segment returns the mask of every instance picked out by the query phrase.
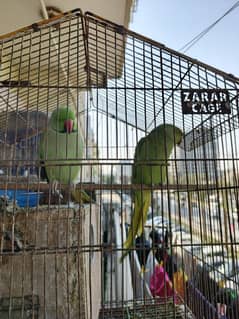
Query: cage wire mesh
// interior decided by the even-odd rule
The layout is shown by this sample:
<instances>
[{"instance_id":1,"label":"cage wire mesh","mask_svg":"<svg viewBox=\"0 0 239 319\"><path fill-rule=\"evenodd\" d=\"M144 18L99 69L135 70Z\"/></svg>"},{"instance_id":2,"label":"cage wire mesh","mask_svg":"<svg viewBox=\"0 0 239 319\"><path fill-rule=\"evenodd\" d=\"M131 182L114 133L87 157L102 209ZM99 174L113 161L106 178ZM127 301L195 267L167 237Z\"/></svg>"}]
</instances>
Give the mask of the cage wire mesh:
<instances>
[{"instance_id":1,"label":"cage wire mesh","mask_svg":"<svg viewBox=\"0 0 239 319\"><path fill-rule=\"evenodd\" d=\"M49 20L34 24L0 38L0 174L0 225L0 318L219 318L226 310L228 318L238 318L239 263L238 258L238 209L238 91L239 79L164 46L93 14L75 10ZM182 107L182 93L195 98L197 107L210 99L208 92L214 92L213 106L225 95L230 105L230 113L206 112L201 109L195 114L184 114ZM122 255L126 250L124 242L136 225L134 217L137 195L146 207L144 217L140 206L138 224L143 223L141 236L135 234L127 256L122 260ZM148 142L151 131L158 132L158 126L163 125L153 141ZM167 135L169 125L171 136Z\"/></svg>"}]
</instances>

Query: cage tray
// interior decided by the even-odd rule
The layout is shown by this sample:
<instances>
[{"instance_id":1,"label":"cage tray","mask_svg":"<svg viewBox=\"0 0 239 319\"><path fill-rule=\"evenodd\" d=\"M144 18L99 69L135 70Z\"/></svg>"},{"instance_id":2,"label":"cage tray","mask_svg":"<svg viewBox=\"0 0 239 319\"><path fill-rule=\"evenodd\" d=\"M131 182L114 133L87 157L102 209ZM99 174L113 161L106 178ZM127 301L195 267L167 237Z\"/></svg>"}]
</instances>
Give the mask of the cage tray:
<instances>
[{"instance_id":1,"label":"cage tray","mask_svg":"<svg viewBox=\"0 0 239 319\"><path fill-rule=\"evenodd\" d=\"M172 299L168 299L166 300L146 301L147 302L142 301L137 303L130 302L122 307L117 307L119 306L114 307L106 308L101 309L99 319L117 318L142 319L140 318L147 319L151 319L155 318L160 319L168 319L172 318L176 319L180 319L184 318L189 319L194 319L193 315L185 305L175 305Z\"/></svg>"}]
</instances>

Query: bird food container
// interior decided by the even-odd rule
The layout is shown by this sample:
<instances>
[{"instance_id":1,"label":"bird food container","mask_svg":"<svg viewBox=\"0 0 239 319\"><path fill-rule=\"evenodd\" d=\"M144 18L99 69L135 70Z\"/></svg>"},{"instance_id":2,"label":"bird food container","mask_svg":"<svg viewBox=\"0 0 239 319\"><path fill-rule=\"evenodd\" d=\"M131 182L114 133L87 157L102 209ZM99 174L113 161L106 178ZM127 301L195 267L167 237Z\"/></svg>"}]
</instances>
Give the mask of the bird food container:
<instances>
[{"instance_id":1,"label":"bird food container","mask_svg":"<svg viewBox=\"0 0 239 319\"><path fill-rule=\"evenodd\" d=\"M43 193L41 192L30 192L26 190L13 190L10 189L6 190L0 190L0 196L6 196L7 198L10 202L13 201L20 207L36 207L39 203L39 201Z\"/></svg>"}]
</instances>

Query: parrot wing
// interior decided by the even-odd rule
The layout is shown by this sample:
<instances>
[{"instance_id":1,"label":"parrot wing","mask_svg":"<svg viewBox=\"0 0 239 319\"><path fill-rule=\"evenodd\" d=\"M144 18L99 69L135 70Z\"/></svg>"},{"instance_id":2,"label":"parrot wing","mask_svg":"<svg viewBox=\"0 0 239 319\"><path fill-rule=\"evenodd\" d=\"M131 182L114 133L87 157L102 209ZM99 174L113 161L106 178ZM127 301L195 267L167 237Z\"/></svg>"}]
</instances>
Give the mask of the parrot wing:
<instances>
[{"instance_id":1,"label":"parrot wing","mask_svg":"<svg viewBox=\"0 0 239 319\"><path fill-rule=\"evenodd\" d=\"M46 174L49 182L56 181L67 184L68 183L73 183L78 176L80 171L80 166L76 164L78 160L82 158L83 154L83 142L78 133L76 132L69 134L60 133L52 130L48 129L49 130L45 133L41 142L40 151L40 159L44 162L45 166Z\"/></svg>"}]
</instances>

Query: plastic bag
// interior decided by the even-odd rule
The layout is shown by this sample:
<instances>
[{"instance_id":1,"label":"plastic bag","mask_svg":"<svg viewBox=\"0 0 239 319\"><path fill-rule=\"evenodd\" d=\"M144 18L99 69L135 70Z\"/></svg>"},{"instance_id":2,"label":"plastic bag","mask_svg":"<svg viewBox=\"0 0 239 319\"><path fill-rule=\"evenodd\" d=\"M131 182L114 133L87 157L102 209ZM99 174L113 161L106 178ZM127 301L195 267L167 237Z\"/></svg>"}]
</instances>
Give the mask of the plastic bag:
<instances>
[{"instance_id":1,"label":"plastic bag","mask_svg":"<svg viewBox=\"0 0 239 319\"><path fill-rule=\"evenodd\" d=\"M174 296L174 292L172 282L171 282L167 273L164 269L162 265L158 264L159 265L156 265L153 273L150 279L150 290L153 296L156 297L156 296L161 297L169 297Z\"/></svg>"}]
</instances>

